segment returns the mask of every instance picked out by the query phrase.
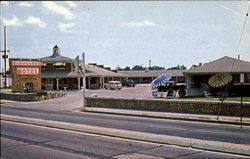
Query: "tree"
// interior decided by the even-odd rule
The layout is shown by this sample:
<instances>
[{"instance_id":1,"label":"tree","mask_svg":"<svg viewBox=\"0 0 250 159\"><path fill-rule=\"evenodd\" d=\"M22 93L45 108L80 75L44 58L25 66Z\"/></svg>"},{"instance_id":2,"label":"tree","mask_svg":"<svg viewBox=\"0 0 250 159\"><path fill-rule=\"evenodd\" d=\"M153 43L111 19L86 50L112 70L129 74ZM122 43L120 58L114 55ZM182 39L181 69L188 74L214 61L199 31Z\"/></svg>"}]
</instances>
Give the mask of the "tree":
<instances>
[{"instance_id":1,"label":"tree","mask_svg":"<svg viewBox=\"0 0 250 159\"><path fill-rule=\"evenodd\" d=\"M134 70L145 70L147 68L137 65L136 65L131 69Z\"/></svg>"},{"instance_id":2,"label":"tree","mask_svg":"<svg viewBox=\"0 0 250 159\"><path fill-rule=\"evenodd\" d=\"M186 70L188 68L186 66L182 65L176 65L178 66L171 67L166 70Z\"/></svg>"},{"instance_id":3,"label":"tree","mask_svg":"<svg viewBox=\"0 0 250 159\"><path fill-rule=\"evenodd\" d=\"M120 70L118 71L124 70L118 65L116 68L116 70Z\"/></svg>"},{"instance_id":4,"label":"tree","mask_svg":"<svg viewBox=\"0 0 250 159\"><path fill-rule=\"evenodd\" d=\"M195 65L195 64L191 66L190 70L200 66L203 64L201 63L197 64L199 65Z\"/></svg>"},{"instance_id":5,"label":"tree","mask_svg":"<svg viewBox=\"0 0 250 159\"><path fill-rule=\"evenodd\" d=\"M149 70L164 70L165 68L166 67L156 66L152 66L154 67L149 67Z\"/></svg>"},{"instance_id":6,"label":"tree","mask_svg":"<svg viewBox=\"0 0 250 159\"><path fill-rule=\"evenodd\" d=\"M126 71L130 71L132 69L128 66L127 66L122 70Z\"/></svg>"}]
</instances>

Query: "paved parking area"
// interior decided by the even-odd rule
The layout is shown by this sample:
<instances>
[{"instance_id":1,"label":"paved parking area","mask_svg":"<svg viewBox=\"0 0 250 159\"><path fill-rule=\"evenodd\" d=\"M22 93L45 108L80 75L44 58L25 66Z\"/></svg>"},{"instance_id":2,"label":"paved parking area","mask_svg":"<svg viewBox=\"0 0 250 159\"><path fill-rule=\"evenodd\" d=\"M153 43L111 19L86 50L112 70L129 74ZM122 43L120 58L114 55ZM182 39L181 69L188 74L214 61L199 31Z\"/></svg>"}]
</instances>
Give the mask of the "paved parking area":
<instances>
[{"instance_id":1,"label":"paved parking area","mask_svg":"<svg viewBox=\"0 0 250 159\"><path fill-rule=\"evenodd\" d=\"M136 87L124 87L120 90L106 90L102 89L98 90L86 90L86 95L87 97L96 96L104 98L118 98L135 99L153 99L151 90L150 85L151 84L137 84Z\"/></svg>"}]
</instances>

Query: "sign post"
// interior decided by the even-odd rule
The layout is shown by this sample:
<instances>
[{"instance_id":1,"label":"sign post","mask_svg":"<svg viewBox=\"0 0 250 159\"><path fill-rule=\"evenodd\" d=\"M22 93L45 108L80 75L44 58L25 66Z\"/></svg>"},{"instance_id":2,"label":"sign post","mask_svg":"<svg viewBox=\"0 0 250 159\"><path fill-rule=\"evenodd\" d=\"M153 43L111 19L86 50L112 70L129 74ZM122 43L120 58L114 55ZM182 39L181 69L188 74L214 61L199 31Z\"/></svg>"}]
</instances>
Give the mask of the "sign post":
<instances>
[{"instance_id":1,"label":"sign post","mask_svg":"<svg viewBox=\"0 0 250 159\"><path fill-rule=\"evenodd\" d=\"M240 118L241 124L241 129L242 127L242 116L243 102L243 93L241 90L241 120ZM244 74L240 74L240 79L241 87L243 87L244 79Z\"/></svg>"}]
</instances>

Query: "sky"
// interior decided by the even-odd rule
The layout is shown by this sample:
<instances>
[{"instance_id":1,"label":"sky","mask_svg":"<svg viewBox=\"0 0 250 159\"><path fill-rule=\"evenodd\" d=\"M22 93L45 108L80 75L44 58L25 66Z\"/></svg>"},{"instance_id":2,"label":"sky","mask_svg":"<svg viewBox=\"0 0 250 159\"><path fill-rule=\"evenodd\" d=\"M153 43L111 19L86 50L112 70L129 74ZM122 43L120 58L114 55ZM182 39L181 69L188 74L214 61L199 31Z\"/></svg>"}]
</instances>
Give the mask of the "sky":
<instances>
[{"instance_id":1,"label":"sky","mask_svg":"<svg viewBox=\"0 0 250 159\"><path fill-rule=\"evenodd\" d=\"M235 58L240 54L240 58L246 61L250 61L250 20L248 16L239 49L237 54L237 50L247 11L250 5L250 1L8 1L1 1L1 50L3 50L3 27L7 26L7 49L10 50L9 57L14 58L39 58L52 55L52 48L56 45L60 46L61 55L69 57L74 59L78 55L85 53L86 63L95 63L104 65L113 68L140 65L144 67L148 67L150 59L152 65L161 66L167 68L179 65L184 65L190 68L193 64L206 63L227 56Z\"/></svg>"}]
</instances>

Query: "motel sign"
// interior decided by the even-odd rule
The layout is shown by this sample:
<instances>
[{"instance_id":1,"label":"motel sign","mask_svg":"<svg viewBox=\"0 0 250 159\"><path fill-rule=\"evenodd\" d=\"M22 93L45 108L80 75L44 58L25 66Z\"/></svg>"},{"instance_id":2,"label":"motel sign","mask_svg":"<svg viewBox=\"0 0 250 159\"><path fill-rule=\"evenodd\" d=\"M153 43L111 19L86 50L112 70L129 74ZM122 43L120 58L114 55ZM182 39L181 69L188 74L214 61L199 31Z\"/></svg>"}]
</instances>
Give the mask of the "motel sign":
<instances>
[{"instance_id":1,"label":"motel sign","mask_svg":"<svg viewBox=\"0 0 250 159\"><path fill-rule=\"evenodd\" d=\"M17 73L16 71L17 75L38 75L39 73L39 68L17 68Z\"/></svg>"},{"instance_id":2,"label":"motel sign","mask_svg":"<svg viewBox=\"0 0 250 159\"><path fill-rule=\"evenodd\" d=\"M41 62L37 59L29 59L13 58L15 59L10 59L10 65L12 77L12 92L23 92L28 90L28 92L37 92L41 91Z\"/></svg>"}]
</instances>

